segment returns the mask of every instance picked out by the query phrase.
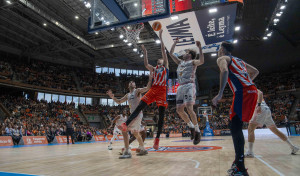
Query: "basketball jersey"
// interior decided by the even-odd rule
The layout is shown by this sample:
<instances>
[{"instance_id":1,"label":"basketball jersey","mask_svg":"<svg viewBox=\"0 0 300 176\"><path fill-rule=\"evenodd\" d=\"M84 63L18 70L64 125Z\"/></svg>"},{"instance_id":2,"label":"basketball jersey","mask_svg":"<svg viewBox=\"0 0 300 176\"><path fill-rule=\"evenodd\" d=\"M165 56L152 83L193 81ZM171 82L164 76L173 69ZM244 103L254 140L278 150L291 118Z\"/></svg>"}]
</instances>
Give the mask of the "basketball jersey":
<instances>
[{"instance_id":1,"label":"basketball jersey","mask_svg":"<svg viewBox=\"0 0 300 176\"><path fill-rule=\"evenodd\" d=\"M260 106L263 108L269 108L265 101L264 100L262 101Z\"/></svg>"},{"instance_id":2,"label":"basketball jersey","mask_svg":"<svg viewBox=\"0 0 300 176\"><path fill-rule=\"evenodd\" d=\"M190 83L195 83L195 77L196 67L193 63L193 60L189 60L191 61L181 61L178 66L177 70L177 74L178 80L179 85Z\"/></svg>"},{"instance_id":3,"label":"basketball jersey","mask_svg":"<svg viewBox=\"0 0 300 176\"><path fill-rule=\"evenodd\" d=\"M163 66L157 66L154 68L153 77L153 81L152 86L167 86L168 73L168 69L167 69Z\"/></svg>"},{"instance_id":4,"label":"basketball jersey","mask_svg":"<svg viewBox=\"0 0 300 176\"><path fill-rule=\"evenodd\" d=\"M133 112L139 104L141 99L141 94L138 96L136 93L137 89L133 89L135 90L131 93L129 92L127 96L128 96L128 104L129 102L130 113L134 113Z\"/></svg>"},{"instance_id":5,"label":"basketball jersey","mask_svg":"<svg viewBox=\"0 0 300 176\"><path fill-rule=\"evenodd\" d=\"M244 87L248 87L249 86L254 85L247 71L245 62L241 59L237 58L238 57L228 56L232 58L231 59L229 66L228 64L229 73L228 82L230 87L233 92L240 91L242 91Z\"/></svg>"},{"instance_id":6,"label":"basketball jersey","mask_svg":"<svg viewBox=\"0 0 300 176\"><path fill-rule=\"evenodd\" d=\"M127 116L122 116L124 115L120 114L120 118L116 121L116 126L114 127L119 126L123 123L126 122L127 118Z\"/></svg>"}]
</instances>

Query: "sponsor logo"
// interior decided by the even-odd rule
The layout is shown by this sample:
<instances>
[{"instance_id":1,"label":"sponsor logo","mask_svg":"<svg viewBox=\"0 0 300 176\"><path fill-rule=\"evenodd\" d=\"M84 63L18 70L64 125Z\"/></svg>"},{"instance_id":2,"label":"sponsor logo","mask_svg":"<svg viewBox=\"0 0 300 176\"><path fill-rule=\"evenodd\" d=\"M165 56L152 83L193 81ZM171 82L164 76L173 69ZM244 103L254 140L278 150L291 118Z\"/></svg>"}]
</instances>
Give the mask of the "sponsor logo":
<instances>
[{"instance_id":1,"label":"sponsor logo","mask_svg":"<svg viewBox=\"0 0 300 176\"><path fill-rule=\"evenodd\" d=\"M247 93L257 93L257 90L248 90Z\"/></svg>"},{"instance_id":2,"label":"sponsor logo","mask_svg":"<svg viewBox=\"0 0 300 176\"><path fill-rule=\"evenodd\" d=\"M216 146L160 146L158 150L154 150L156 149L150 147L146 148L148 152L195 152L206 151L210 151L215 150L222 149L222 147ZM133 149L134 152L137 149Z\"/></svg>"}]
</instances>

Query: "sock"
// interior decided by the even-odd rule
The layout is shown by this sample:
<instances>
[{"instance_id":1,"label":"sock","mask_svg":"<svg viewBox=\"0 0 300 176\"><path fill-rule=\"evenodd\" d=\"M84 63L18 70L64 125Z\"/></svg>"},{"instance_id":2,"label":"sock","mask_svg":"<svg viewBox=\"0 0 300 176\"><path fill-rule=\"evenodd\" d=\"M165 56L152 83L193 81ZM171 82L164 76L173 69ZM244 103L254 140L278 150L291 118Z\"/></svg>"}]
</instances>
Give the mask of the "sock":
<instances>
[{"instance_id":1,"label":"sock","mask_svg":"<svg viewBox=\"0 0 300 176\"><path fill-rule=\"evenodd\" d=\"M294 146L288 137L286 141L285 141L290 147L291 148L295 147Z\"/></svg>"},{"instance_id":2,"label":"sock","mask_svg":"<svg viewBox=\"0 0 300 176\"><path fill-rule=\"evenodd\" d=\"M195 124L195 131L199 133L200 131L198 123L196 126Z\"/></svg>"},{"instance_id":3,"label":"sock","mask_svg":"<svg viewBox=\"0 0 300 176\"><path fill-rule=\"evenodd\" d=\"M138 148L141 150L145 150L144 146L139 146Z\"/></svg>"},{"instance_id":4,"label":"sock","mask_svg":"<svg viewBox=\"0 0 300 176\"><path fill-rule=\"evenodd\" d=\"M251 142L248 142L248 148L250 153L253 153L253 144L255 143Z\"/></svg>"},{"instance_id":5,"label":"sock","mask_svg":"<svg viewBox=\"0 0 300 176\"><path fill-rule=\"evenodd\" d=\"M187 124L189 127L190 128L195 128L195 127L191 121Z\"/></svg>"},{"instance_id":6,"label":"sock","mask_svg":"<svg viewBox=\"0 0 300 176\"><path fill-rule=\"evenodd\" d=\"M130 153L129 148L126 148L125 147L124 152L129 153L129 151Z\"/></svg>"}]
</instances>

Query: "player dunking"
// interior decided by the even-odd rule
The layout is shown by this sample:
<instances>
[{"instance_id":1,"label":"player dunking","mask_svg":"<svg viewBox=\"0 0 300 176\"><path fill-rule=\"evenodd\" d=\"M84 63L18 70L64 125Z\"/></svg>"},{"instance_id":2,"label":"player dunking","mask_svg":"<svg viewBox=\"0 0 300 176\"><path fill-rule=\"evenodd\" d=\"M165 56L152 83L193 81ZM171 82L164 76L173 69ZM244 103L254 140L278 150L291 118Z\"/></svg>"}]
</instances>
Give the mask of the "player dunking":
<instances>
[{"instance_id":1,"label":"player dunking","mask_svg":"<svg viewBox=\"0 0 300 176\"><path fill-rule=\"evenodd\" d=\"M120 99L115 98L114 95L110 89L107 93L109 96L111 98L118 104L128 101L131 113L133 112L140 102L141 98L141 94L146 92L146 91L150 89L152 81L152 74L149 75L149 80L147 86L148 87L140 88L136 89L136 86L134 81L130 81L129 84L129 90L130 92ZM144 146L144 142L140 135L140 132L144 130L142 129L141 128L141 123L143 116L143 112L139 112L138 116L128 127L128 128L138 141L139 145L137 152L138 157L139 156L148 154L147 150L145 150ZM125 148L122 156L120 156L120 159L131 158L131 153L129 147L129 142L128 135L126 131L123 131L123 137L126 133L126 140L124 136L124 140ZM121 122L124 124L127 119ZM119 126L122 124L117 124L115 125Z\"/></svg>"},{"instance_id":2,"label":"player dunking","mask_svg":"<svg viewBox=\"0 0 300 176\"><path fill-rule=\"evenodd\" d=\"M296 154L299 150L299 148L293 145L289 138L280 131L277 128L272 118L272 115L270 109L265 102L263 98L263 94L264 93L259 90L258 91L258 99L257 103L256 110L252 118L248 127L248 150L245 155L245 157L249 157L252 158L254 157L253 146L255 139L255 137L254 132L257 127L260 126L266 125L269 129L283 141L287 143L291 149L291 154Z\"/></svg>"},{"instance_id":3,"label":"player dunking","mask_svg":"<svg viewBox=\"0 0 300 176\"><path fill-rule=\"evenodd\" d=\"M151 72L153 72L153 81L151 89L144 95L141 102L130 116L126 122L120 126L121 131L126 131L128 126L138 115L146 106L154 102L157 104L159 111L158 129L156 137L154 143L153 148L157 150L159 146L159 138L162 131L164 118L165 110L168 106L166 98L167 90L167 83L169 70L169 66L167 57L164 44L162 38L162 30L159 31L159 36L161 40L161 48L162 56L163 58L158 59L156 68L154 67L148 63L147 51L145 47L142 45L142 47L144 55L144 63L146 68Z\"/></svg>"},{"instance_id":4,"label":"player dunking","mask_svg":"<svg viewBox=\"0 0 300 176\"><path fill-rule=\"evenodd\" d=\"M231 89L234 94L233 97L233 102L230 111L230 128L234 145L235 153L235 160L232 165L231 169L227 170L230 175L248 176L248 174L244 164L244 146L245 142L244 137L242 130L243 122L249 122L254 112L257 101L257 89L252 81L259 73L257 69L250 65L246 63L241 59L232 56L231 53L233 50L233 44L229 42L222 42L221 46L218 52L218 56L217 63L220 69L220 87L219 92L217 96L213 98L212 102L215 107L222 98L224 89L227 83L228 82Z\"/></svg>"},{"instance_id":5,"label":"player dunking","mask_svg":"<svg viewBox=\"0 0 300 176\"><path fill-rule=\"evenodd\" d=\"M179 39L177 38L171 48L170 55L172 59L178 66L177 71L177 75L179 86L177 89L176 102L176 110L179 115L188 125L191 131L191 139L195 141L192 142L196 145L200 142L201 135L198 123L196 114L193 109L193 105L195 104L196 95L195 76L196 70L198 66L204 64L204 56L202 50L200 41L196 41L196 44L199 50L199 59L196 60L196 52L192 50L186 50L186 52L183 56L183 60L179 59L178 57L174 55L174 50L176 45ZM188 114L184 110L186 107ZM189 118L188 113L190 115L191 121Z\"/></svg>"}]
</instances>

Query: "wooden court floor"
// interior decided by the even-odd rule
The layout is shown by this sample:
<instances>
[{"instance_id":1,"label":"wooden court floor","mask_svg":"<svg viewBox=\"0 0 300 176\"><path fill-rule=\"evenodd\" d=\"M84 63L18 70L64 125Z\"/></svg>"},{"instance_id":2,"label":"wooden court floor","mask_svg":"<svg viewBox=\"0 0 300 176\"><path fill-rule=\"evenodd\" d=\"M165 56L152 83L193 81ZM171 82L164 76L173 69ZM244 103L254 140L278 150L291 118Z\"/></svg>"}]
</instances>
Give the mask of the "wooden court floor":
<instances>
[{"instance_id":1,"label":"wooden court floor","mask_svg":"<svg viewBox=\"0 0 300 176\"><path fill-rule=\"evenodd\" d=\"M204 137L199 146L218 146L222 149L213 150L186 152L149 152L148 156L136 156L134 151L132 159L120 160L118 155L123 143L122 141L115 142L111 151L107 150L108 143L104 142L83 144L42 146L14 148L0 148L0 171L5 172L20 173L38 175L51 175L55 176L66 175L72 175L125 176L133 176L137 175L148 176L161 176L165 175L172 176L191 176L195 175L208 176L225 176L228 168L230 167L233 160L234 153L232 141L230 136L220 136L216 137ZM254 147L256 158L246 159L246 166L251 176L274 176L278 175L295 176L300 175L300 154L296 155L290 155L290 150L288 146L277 138L267 138L257 139ZM183 146L184 150L188 150L184 146L194 146L188 140L188 138L171 138L167 139L161 139L161 146ZM292 141L299 146L300 144L300 137L291 137ZM151 147L154 140L146 139L146 147ZM137 146L136 140L132 146Z\"/></svg>"}]
</instances>

